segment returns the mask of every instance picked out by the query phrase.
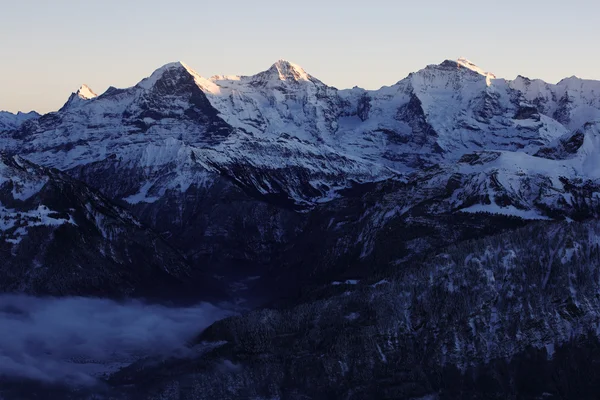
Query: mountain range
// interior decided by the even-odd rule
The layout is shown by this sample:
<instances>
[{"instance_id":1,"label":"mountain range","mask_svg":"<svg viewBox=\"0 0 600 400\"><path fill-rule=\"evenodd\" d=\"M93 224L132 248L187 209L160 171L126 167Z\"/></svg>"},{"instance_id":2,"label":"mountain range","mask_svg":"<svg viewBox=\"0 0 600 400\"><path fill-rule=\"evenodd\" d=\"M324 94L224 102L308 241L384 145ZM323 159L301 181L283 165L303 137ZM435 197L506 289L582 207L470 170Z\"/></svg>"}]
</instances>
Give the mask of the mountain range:
<instances>
[{"instance_id":1,"label":"mountain range","mask_svg":"<svg viewBox=\"0 0 600 400\"><path fill-rule=\"evenodd\" d=\"M248 398L505 398L527 392L526 398L585 398L597 390L591 378L599 377L598 229L596 219L600 211L600 82L571 77L554 84L519 76L514 80L501 79L462 58L429 66L379 90L337 89L318 80L297 65L282 59L255 76L201 76L184 63L168 63L129 89L110 88L98 96L84 84L59 111L43 115L0 113L0 245L3 261L0 282L2 291L63 296L135 297L160 301L229 300L250 311L218 322L199 335L193 346L210 347L192 360L140 361L107 378L107 398L181 399ZM590 379L577 387L573 370L584 365ZM65 396L88 398L89 393L67 390ZM19 397L21 385L0 393ZM533 367L542 371L535 380L526 370Z\"/></svg>"}]
</instances>

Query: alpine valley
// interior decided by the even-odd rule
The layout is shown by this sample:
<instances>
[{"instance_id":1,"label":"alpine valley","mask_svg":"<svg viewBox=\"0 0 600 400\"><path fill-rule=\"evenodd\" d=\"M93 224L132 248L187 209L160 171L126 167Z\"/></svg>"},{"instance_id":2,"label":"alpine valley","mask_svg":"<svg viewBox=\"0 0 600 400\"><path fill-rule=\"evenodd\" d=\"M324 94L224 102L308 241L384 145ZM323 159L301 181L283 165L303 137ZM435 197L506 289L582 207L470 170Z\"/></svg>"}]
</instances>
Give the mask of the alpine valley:
<instances>
[{"instance_id":1,"label":"alpine valley","mask_svg":"<svg viewBox=\"0 0 600 400\"><path fill-rule=\"evenodd\" d=\"M183 63L166 64L130 89L109 88L100 96L84 84L58 111L44 115L0 112L0 291L54 297L76 296L168 304L225 303L235 306L236 315L217 321L189 340L187 353L137 358L87 384L0 377L0 399L164 399L593 399L600 393L600 172L600 82L571 77L554 84L519 76L514 80L500 79L463 58L429 66L379 90L339 90L322 82L293 63L281 60L254 76L201 76Z\"/></svg>"}]
</instances>

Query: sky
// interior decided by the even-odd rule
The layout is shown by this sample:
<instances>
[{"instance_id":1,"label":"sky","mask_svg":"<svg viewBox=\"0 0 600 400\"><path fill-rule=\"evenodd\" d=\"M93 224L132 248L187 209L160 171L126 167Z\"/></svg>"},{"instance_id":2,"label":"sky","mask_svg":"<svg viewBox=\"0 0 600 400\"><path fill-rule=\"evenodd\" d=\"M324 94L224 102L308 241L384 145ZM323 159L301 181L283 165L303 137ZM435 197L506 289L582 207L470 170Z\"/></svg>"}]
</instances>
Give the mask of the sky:
<instances>
[{"instance_id":1,"label":"sky","mask_svg":"<svg viewBox=\"0 0 600 400\"><path fill-rule=\"evenodd\" d=\"M286 59L302 66L307 72L328 84L341 89L356 86L371 89L393 84L412 72L447 59L467 58L484 69L504 78L514 79L518 74L555 83L562 78L575 75L583 78L600 79L599 25L600 2L589 0L502 0L355 1L321 0L255 1L239 0L200 1L196 0L107 0L99 1L63 0L0 0L0 110L49 112L59 109L71 94L85 83L99 95L110 86L131 87L165 63L182 60L205 77L219 74L250 75L263 71L279 59Z\"/></svg>"}]
</instances>

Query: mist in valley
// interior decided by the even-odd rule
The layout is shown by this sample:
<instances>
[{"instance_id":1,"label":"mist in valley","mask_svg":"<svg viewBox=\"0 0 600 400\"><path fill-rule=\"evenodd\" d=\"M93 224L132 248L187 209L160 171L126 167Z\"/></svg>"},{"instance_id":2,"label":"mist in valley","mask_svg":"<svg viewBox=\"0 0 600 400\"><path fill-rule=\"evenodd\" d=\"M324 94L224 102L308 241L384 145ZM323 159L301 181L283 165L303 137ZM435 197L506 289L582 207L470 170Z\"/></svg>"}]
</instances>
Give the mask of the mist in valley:
<instances>
[{"instance_id":1,"label":"mist in valley","mask_svg":"<svg viewBox=\"0 0 600 400\"><path fill-rule=\"evenodd\" d=\"M99 378L143 358L185 357L195 351L187 344L201 331L215 321L232 314L232 312L208 303L202 303L194 306L174 308L132 300L124 302L102 299L74 297L62 298L47 298L6 294L0 296L0 379L27 379L49 384L65 384L71 386L92 386L98 383Z\"/></svg>"}]
</instances>

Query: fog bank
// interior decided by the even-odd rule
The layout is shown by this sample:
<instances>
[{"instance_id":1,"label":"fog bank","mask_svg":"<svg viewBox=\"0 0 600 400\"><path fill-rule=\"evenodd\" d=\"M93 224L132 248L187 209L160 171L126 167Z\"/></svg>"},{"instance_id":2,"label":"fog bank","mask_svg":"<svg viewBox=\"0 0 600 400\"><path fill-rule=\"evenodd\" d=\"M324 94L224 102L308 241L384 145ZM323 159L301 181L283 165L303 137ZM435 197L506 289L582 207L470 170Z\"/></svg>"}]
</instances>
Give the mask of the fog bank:
<instances>
[{"instance_id":1,"label":"fog bank","mask_svg":"<svg viewBox=\"0 0 600 400\"><path fill-rule=\"evenodd\" d=\"M185 344L210 324L231 314L231 312L207 303L185 308L173 308L156 305L149 305L138 301L118 302L107 300L74 297L68 298L40 298L22 295L0 295L0 377L28 378L43 382L88 385L94 384L98 376L115 370L143 357L178 355L183 356L191 350Z\"/></svg>"}]
</instances>

